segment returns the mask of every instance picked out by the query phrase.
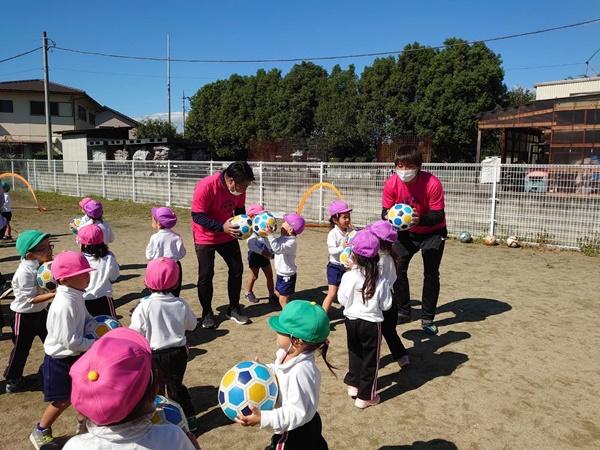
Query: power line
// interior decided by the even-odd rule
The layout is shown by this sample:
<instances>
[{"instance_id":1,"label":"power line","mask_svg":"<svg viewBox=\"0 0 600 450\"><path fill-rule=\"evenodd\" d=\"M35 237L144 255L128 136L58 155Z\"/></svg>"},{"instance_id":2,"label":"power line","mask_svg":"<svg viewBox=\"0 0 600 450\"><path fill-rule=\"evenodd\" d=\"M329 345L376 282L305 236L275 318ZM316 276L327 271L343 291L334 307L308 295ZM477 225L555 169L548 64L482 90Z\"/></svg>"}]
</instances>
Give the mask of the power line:
<instances>
[{"instance_id":1,"label":"power line","mask_svg":"<svg viewBox=\"0 0 600 450\"><path fill-rule=\"evenodd\" d=\"M219 60L211 59L198 59L168 58L173 62L196 63L259 63L292 62L345 59L366 57L383 56L419 51L427 49L440 49L457 45L463 45L463 42L458 44L440 45L431 47L409 48L411 49L379 52L362 53L342 55L310 57L296 58L262 59L231 60L223 59ZM600 22L600 18L596 18L580 22L532 31L501 36L478 40L468 41L465 43L470 44L492 42L511 39L567 29ZM90 51L54 46L55 49L67 52L89 55L108 57L113 58L164 62L168 59L164 57L158 57L127 55Z\"/></svg>"},{"instance_id":2,"label":"power line","mask_svg":"<svg viewBox=\"0 0 600 450\"><path fill-rule=\"evenodd\" d=\"M157 78L164 79L163 75L142 74L134 73L110 72L100 71L96 71L77 69L65 67L57 67L55 66L51 69L62 71L82 73L86 73L102 75L117 76L128 76L144 78ZM183 76L172 75L171 78L184 79L196 79L213 80L217 80L218 78L211 77L189 76Z\"/></svg>"},{"instance_id":3,"label":"power line","mask_svg":"<svg viewBox=\"0 0 600 450\"><path fill-rule=\"evenodd\" d=\"M506 71L517 70L528 70L532 69L551 68L563 67L574 66L584 65L586 63L582 62L577 62L579 63L566 63L562 64L546 65L535 66L515 67L507 68L503 69Z\"/></svg>"},{"instance_id":4,"label":"power line","mask_svg":"<svg viewBox=\"0 0 600 450\"><path fill-rule=\"evenodd\" d=\"M41 49L42 48L41 46L25 52L23 52L18 54L4 59L0 60L0 63L2 63L19 58L21 57L37 51Z\"/></svg>"}]
</instances>

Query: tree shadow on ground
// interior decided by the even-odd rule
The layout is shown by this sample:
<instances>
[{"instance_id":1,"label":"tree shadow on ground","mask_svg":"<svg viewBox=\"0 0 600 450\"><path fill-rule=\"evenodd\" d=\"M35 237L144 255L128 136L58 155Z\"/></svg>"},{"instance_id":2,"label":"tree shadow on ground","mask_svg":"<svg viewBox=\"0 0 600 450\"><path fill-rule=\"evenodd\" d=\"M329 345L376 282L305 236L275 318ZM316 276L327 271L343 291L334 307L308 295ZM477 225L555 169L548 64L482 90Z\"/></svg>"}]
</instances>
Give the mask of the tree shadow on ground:
<instances>
[{"instance_id":1,"label":"tree shadow on ground","mask_svg":"<svg viewBox=\"0 0 600 450\"><path fill-rule=\"evenodd\" d=\"M456 450L459 448L452 442L448 441L444 439L434 439L426 442L422 441L416 441L411 444L407 445L388 445L380 447L378 450Z\"/></svg>"},{"instance_id":2,"label":"tree shadow on ground","mask_svg":"<svg viewBox=\"0 0 600 450\"><path fill-rule=\"evenodd\" d=\"M189 391L192 401L197 412L199 426L194 435L199 436L207 432L222 426L235 424L225 416L218 404L217 393L218 395L218 388L210 385L205 386L196 386L189 388Z\"/></svg>"}]
</instances>

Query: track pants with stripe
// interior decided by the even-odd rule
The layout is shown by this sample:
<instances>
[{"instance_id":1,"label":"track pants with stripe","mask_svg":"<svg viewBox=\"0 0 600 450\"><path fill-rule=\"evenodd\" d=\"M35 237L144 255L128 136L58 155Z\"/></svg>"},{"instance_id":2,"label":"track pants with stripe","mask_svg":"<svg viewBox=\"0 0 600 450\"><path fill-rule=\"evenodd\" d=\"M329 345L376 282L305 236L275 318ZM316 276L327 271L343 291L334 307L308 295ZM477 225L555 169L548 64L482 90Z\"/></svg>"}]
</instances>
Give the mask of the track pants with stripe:
<instances>
[{"instance_id":1,"label":"track pants with stripe","mask_svg":"<svg viewBox=\"0 0 600 450\"><path fill-rule=\"evenodd\" d=\"M113 298L108 296L104 296L99 298L91 300L86 300L85 305L87 310L91 316L106 315L113 317L117 317L116 315L116 311L114 307Z\"/></svg>"},{"instance_id":2,"label":"track pants with stripe","mask_svg":"<svg viewBox=\"0 0 600 450\"><path fill-rule=\"evenodd\" d=\"M4 372L5 379L10 380L18 380L23 376L23 372L31 347L36 336L38 336L43 343L47 335L46 323L47 315L47 310L45 309L39 312L27 313L15 313L13 320L11 324L13 332L13 339L14 347L11 353L8 364Z\"/></svg>"},{"instance_id":3,"label":"track pants with stripe","mask_svg":"<svg viewBox=\"0 0 600 450\"><path fill-rule=\"evenodd\" d=\"M318 411L311 420L305 424L293 430L279 434L273 434L270 445L265 448L265 450L328 450L328 445L322 435L322 423Z\"/></svg>"},{"instance_id":4,"label":"track pants with stripe","mask_svg":"<svg viewBox=\"0 0 600 450\"><path fill-rule=\"evenodd\" d=\"M382 334L382 324L379 322L372 322L360 319L352 319L346 318L345 322L347 334L347 341L349 357L349 368L344 380L345 384L358 388L358 398L364 400L374 400L377 394L377 382Z\"/></svg>"}]
</instances>

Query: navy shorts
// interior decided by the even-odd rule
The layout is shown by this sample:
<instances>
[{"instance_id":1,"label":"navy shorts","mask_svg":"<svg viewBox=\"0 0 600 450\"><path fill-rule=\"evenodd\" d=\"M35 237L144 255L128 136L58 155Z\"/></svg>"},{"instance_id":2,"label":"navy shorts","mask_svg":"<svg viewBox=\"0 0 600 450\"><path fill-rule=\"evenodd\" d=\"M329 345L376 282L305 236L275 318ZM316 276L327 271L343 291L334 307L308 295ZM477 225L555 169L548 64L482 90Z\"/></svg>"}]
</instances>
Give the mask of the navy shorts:
<instances>
[{"instance_id":1,"label":"navy shorts","mask_svg":"<svg viewBox=\"0 0 600 450\"><path fill-rule=\"evenodd\" d=\"M279 294L285 296L290 296L295 293L295 289L297 274L295 274L291 276L285 276L277 275L276 280L276 289Z\"/></svg>"},{"instance_id":2,"label":"navy shorts","mask_svg":"<svg viewBox=\"0 0 600 450\"><path fill-rule=\"evenodd\" d=\"M250 268L262 268L270 265L270 260L264 256L260 254L250 251L248 253L248 264Z\"/></svg>"},{"instance_id":3,"label":"navy shorts","mask_svg":"<svg viewBox=\"0 0 600 450\"><path fill-rule=\"evenodd\" d=\"M328 285L339 286L341 283L342 276L346 273L347 269L344 265L329 262L327 265L327 279Z\"/></svg>"},{"instance_id":4,"label":"navy shorts","mask_svg":"<svg viewBox=\"0 0 600 450\"><path fill-rule=\"evenodd\" d=\"M69 371L72 365L76 362L80 355L61 358L54 358L48 355L45 355L43 366L44 401L48 402L70 400L72 386Z\"/></svg>"}]
</instances>

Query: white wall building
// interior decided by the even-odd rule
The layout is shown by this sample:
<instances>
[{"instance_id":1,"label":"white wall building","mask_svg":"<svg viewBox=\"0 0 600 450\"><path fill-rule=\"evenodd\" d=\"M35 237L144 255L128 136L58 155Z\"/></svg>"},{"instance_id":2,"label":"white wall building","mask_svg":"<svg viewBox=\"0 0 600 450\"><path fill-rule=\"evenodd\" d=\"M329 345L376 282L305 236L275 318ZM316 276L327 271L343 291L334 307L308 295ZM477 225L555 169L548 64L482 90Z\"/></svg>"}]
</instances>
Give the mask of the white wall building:
<instances>
[{"instance_id":1,"label":"white wall building","mask_svg":"<svg viewBox=\"0 0 600 450\"><path fill-rule=\"evenodd\" d=\"M561 98L565 98L582 95L595 94L600 93L600 77L591 77L587 78L583 78L546 82L535 84L536 92L536 100L543 100Z\"/></svg>"}]
</instances>

